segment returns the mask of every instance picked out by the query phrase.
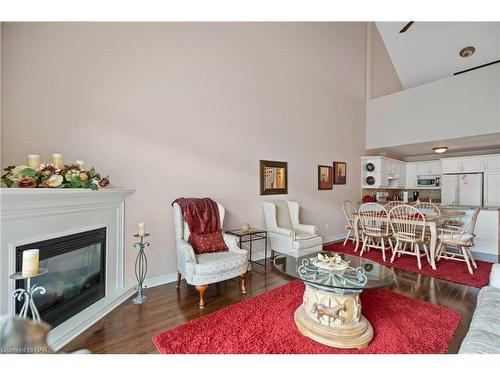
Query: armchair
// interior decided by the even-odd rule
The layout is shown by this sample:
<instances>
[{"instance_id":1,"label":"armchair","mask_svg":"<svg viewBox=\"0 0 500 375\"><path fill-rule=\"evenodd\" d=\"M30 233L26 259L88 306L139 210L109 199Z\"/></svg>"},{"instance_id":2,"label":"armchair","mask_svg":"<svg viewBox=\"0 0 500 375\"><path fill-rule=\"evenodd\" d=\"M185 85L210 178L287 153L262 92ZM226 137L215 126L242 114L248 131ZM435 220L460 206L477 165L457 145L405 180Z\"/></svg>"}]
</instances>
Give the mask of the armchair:
<instances>
[{"instance_id":1,"label":"armchair","mask_svg":"<svg viewBox=\"0 0 500 375\"><path fill-rule=\"evenodd\" d=\"M322 237L317 234L318 228L314 225L301 224L299 221L299 206L298 202L283 200L277 200L275 201L264 201L263 204L267 229L270 242L271 251L294 256L299 256L323 250L322 249Z\"/></svg>"},{"instance_id":2,"label":"armchair","mask_svg":"<svg viewBox=\"0 0 500 375\"><path fill-rule=\"evenodd\" d=\"M180 288L181 277L184 277L186 281L189 285L194 285L199 294L199 307L204 309L205 305L204 294L209 284L218 282L240 276L240 289L242 294L246 294L246 275L248 264L248 258L247 251L239 248L236 237L225 234L223 236L229 251L212 253L196 254L192 246L187 242L190 234L188 226L183 217L180 205L174 202L173 206L174 224L177 255L177 288ZM223 222L225 211L223 207L217 203L220 219L221 227Z\"/></svg>"}]
</instances>

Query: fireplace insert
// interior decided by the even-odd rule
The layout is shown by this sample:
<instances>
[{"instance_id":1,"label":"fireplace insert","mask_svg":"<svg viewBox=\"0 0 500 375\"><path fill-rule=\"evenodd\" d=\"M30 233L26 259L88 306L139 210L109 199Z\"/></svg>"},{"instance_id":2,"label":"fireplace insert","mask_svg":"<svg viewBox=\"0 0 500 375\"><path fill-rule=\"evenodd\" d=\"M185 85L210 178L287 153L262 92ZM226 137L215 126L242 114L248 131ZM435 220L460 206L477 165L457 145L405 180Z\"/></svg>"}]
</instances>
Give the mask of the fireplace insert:
<instances>
[{"instance_id":1,"label":"fireplace insert","mask_svg":"<svg viewBox=\"0 0 500 375\"><path fill-rule=\"evenodd\" d=\"M45 294L35 294L34 299L42 320L55 327L67 320L105 296L106 233L106 227L87 231L16 247L16 268L19 272L22 267L22 252L28 249L39 248L40 267L49 269L47 273L32 280L32 284L43 286L46 290ZM16 313L20 311L23 301L16 301ZM16 281L16 288L25 287L24 281Z\"/></svg>"}]
</instances>

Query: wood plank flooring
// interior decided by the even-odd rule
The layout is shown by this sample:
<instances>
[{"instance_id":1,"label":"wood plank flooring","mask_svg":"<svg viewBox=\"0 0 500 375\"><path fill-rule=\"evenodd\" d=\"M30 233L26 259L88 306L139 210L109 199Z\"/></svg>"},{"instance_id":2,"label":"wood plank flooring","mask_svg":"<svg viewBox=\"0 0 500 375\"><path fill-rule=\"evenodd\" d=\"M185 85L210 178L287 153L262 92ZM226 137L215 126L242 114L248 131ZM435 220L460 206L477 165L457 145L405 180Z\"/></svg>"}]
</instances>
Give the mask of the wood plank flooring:
<instances>
[{"instance_id":1,"label":"wood plank flooring","mask_svg":"<svg viewBox=\"0 0 500 375\"><path fill-rule=\"evenodd\" d=\"M255 265L249 274L246 297L240 294L237 278L209 286L205 295L207 304L204 310L198 309L198 295L194 287L188 285L183 281L178 291L174 283L147 289L148 301L142 305L133 305L130 298L66 346L61 350L68 352L83 348L87 348L94 353L157 353L151 339L154 334L173 328L183 323L260 294L290 282L290 278L276 271L268 264L266 278L263 273L263 267ZM397 293L459 311L464 316L449 348L449 354L457 352L469 326L475 307L479 289L461 285L394 268L397 280L389 289Z\"/></svg>"}]
</instances>

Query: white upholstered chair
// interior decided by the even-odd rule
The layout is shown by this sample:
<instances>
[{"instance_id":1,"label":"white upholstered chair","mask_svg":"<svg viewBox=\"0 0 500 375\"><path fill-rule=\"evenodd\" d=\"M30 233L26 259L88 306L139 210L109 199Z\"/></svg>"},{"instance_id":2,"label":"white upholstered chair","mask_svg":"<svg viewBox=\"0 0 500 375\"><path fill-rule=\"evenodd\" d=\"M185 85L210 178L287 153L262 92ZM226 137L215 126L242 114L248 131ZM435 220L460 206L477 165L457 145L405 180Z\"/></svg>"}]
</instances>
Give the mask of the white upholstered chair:
<instances>
[{"instance_id":1,"label":"white upholstered chair","mask_svg":"<svg viewBox=\"0 0 500 375\"><path fill-rule=\"evenodd\" d=\"M246 288L245 286L248 263L248 256L247 251L238 247L238 241L236 237L225 234L223 234L224 239L229 251L212 253L196 254L191 245L187 242L190 234L188 226L183 217L182 209L177 203L173 203L173 208L174 222L177 256L177 287L180 286L181 277L184 277L187 283L195 286L199 293L199 307L203 309L205 305L204 294L209 284L215 283L236 277L240 277L240 285L241 293L246 294ZM221 227L224 219L225 211L223 207L217 203L220 217Z\"/></svg>"},{"instance_id":2,"label":"white upholstered chair","mask_svg":"<svg viewBox=\"0 0 500 375\"><path fill-rule=\"evenodd\" d=\"M298 257L304 255L322 250L322 237L317 234L318 228L314 225L301 224L299 221L299 206L298 202L285 200L278 200L274 201L264 201L263 204L271 251Z\"/></svg>"}]
</instances>

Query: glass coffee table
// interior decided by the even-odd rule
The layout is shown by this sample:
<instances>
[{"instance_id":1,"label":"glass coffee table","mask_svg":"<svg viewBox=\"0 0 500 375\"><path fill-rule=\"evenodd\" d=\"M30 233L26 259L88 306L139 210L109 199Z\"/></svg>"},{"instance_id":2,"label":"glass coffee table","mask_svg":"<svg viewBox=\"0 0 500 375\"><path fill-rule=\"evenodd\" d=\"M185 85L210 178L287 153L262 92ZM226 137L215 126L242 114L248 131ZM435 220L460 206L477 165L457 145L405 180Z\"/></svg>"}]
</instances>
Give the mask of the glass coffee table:
<instances>
[{"instance_id":1,"label":"glass coffee table","mask_svg":"<svg viewBox=\"0 0 500 375\"><path fill-rule=\"evenodd\" d=\"M373 329L370 323L361 313L361 302L359 296L363 290L385 287L391 285L395 279L394 272L389 268L376 262L355 256L338 253L326 252L320 252L298 257L279 255L274 260L274 266L280 272L304 282L305 290L302 303L295 312L294 319L301 334L325 345L340 348L365 348L373 338Z\"/></svg>"}]
</instances>

